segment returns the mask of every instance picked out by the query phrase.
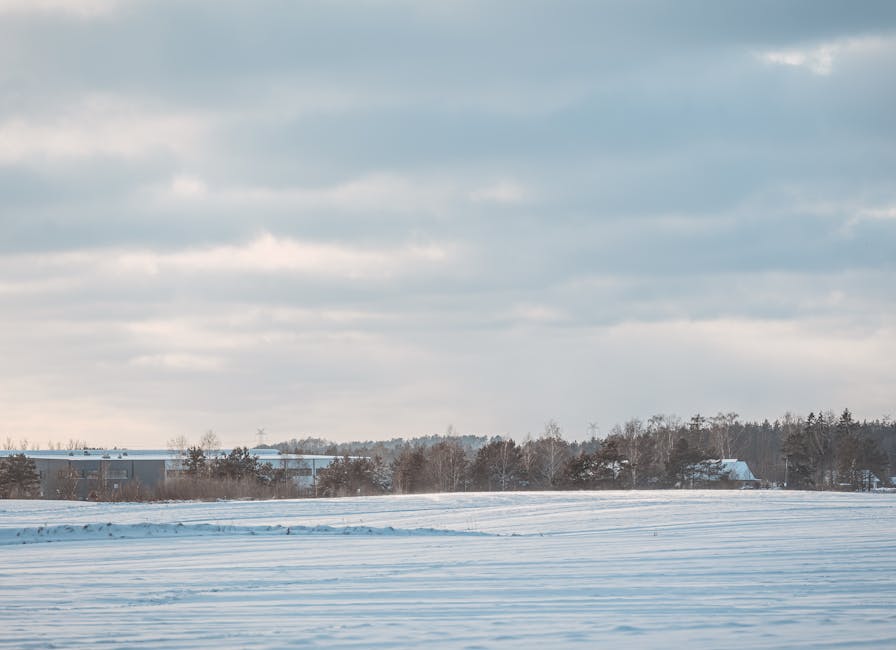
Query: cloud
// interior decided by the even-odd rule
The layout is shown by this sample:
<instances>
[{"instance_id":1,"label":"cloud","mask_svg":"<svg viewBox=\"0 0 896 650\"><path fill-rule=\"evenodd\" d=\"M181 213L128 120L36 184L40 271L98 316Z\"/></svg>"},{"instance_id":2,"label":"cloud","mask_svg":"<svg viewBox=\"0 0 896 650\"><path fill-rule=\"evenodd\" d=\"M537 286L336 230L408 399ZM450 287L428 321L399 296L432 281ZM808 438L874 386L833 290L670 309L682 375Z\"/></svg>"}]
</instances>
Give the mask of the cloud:
<instances>
[{"instance_id":1,"label":"cloud","mask_svg":"<svg viewBox=\"0 0 896 650\"><path fill-rule=\"evenodd\" d=\"M260 425L283 434L371 437L441 431L451 422L464 431L523 434L555 416L569 432L653 412L733 408L744 414L774 417L779 411L849 406L865 418L892 411L893 358L896 119L892 61L896 52L896 4L884 1L852 5L804 0L710 5L700 2L572 2L558 12L546 2L302 2L0 2L0 155L0 359L0 406L11 434L82 429L119 445L125 428L152 446L182 432L219 429L232 445Z\"/></svg>"},{"instance_id":2,"label":"cloud","mask_svg":"<svg viewBox=\"0 0 896 650\"><path fill-rule=\"evenodd\" d=\"M206 372L219 371L225 366L221 358L191 354L166 353L164 354L142 355L129 360L130 365L141 367L181 371L195 371Z\"/></svg>"},{"instance_id":3,"label":"cloud","mask_svg":"<svg viewBox=\"0 0 896 650\"><path fill-rule=\"evenodd\" d=\"M865 208L857 210L853 216L849 218L845 225L847 231L850 231L856 226L864 222L884 222L896 220L896 205L872 208Z\"/></svg>"},{"instance_id":4,"label":"cloud","mask_svg":"<svg viewBox=\"0 0 896 650\"><path fill-rule=\"evenodd\" d=\"M394 212L438 212L446 203L455 201L459 192L448 184L412 178L402 175L383 173L371 173L354 179L336 184L313 187L291 187L241 186L209 187L199 176L187 175L178 176L156 196L159 201L202 198L215 207L237 206L243 208L269 209L274 208L311 211L318 210L355 211L367 212L372 210Z\"/></svg>"},{"instance_id":5,"label":"cloud","mask_svg":"<svg viewBox=\"0 0 896 650\"><path fill-rule=\"evenodd\" d=\"M0 165L47 160L76 160L99 156L108 156L127 159L161 153L183 155L196 151L207 129L208 121L188 112L166 112L162 110L151 110L131 101L113 95L93 95L82 99L74 106L52 114L41 116L8 116L0 122Z\"/></svg>"},{"instance_id":6,"label":"cloud","mask_svg":"<svg viewBox=\"0 0 896 650\"><path fill-rule=\"evenodd\" d=\"M198 177L186 175L180 175L171 180L170 192L173 197L191 199L205 197L208 193L206 184Z\"/></svg>"},{"instance_id":7,"label":"cloud","mask_svg":"<svg viewBox=\"0 0 896 650\"><path fill-rule=\"evenodd\" d=\"M760 58L767 63L806 68L815 74L825 76L830 74L837 49L835 45L828 45L809 50L790 50L765 52L760 54Z\"/></svg>"},{"instance_id":8,"label":"cloud","mask_svg":"<svg viewBox=\"0 0 896 650\"><path fill-rule=\"evenodd\" d=\"M385 248L351 246L340 244L297 240L287 237L278 237L266 232L243 244L193 247L172 251L132 250L92 250L0 256L0 265L12 269L26 268L50 276L86 276L105 273L152 276L168 274L235 274L254 273L273 274L282 273L354 280L391 278L401 274L414 273L456 262L457 249L450 244L428 243L413 243ZM8 290L21 285L9 283ZM33 282L35 278L26 278L25 282ZM46 276L41 282L48 283Z\"/></svg>"},{"instance_id":9,"label":"cloud","mask_svg":"<svg viewBox=\"0 0 896 650\"><path fill-rule=\"evenodd\" d=\"M896 40L892 37L885 38L877 36L870 36L862 38L854 38L832 41L805 48L794 48L764 51L757 54L758 58L767 64L780 65L803 68L818 76L829 76L835 68L835 63L844 58L859 56L891 54L896 50Z\"/></svg>"},{"instance_id":10,"label":"cloud","mask_svg":"<svg viewBox=\"0 0 896 650\"><path fill-rule=\"evenodd\" d=\"M450 257L445 247L433 244L423 245L414 244L389 250L366 249L333 244L305 242L276 237L266 232L247 244L240 246L221 246L168 253L142 252L125 252L114 258L113 264L123 270L156 274L171 270L182 272L288 272L358 279L374 277L386 277L413 269L421 265L440 264Z\"/></svg>"},{"instance_id":11,"label":"cloud","mask_svg":"<svg viewBox=\"0 0 896 650\"><path fill-rule=\"evenodd\" d=\"M118 1L114 0L0 0L0 14L26 14L30 13L43 14L59 14L72 16L80 18L92 18L109 14L117 10Z\"/></svg>"},{"instance_id":12,"label":"cloud","mask_svg":"<svg viewBox=\"0 0 896 650\"><path fill-rule=\"evenodd\" d=\"M470 198L473 202L479 202L503 204L513 204L525 202L530 199L530 192L522 185L513 181L505 180L494 184L474 190L469 194Z\"/></svg>"}]
</instances>

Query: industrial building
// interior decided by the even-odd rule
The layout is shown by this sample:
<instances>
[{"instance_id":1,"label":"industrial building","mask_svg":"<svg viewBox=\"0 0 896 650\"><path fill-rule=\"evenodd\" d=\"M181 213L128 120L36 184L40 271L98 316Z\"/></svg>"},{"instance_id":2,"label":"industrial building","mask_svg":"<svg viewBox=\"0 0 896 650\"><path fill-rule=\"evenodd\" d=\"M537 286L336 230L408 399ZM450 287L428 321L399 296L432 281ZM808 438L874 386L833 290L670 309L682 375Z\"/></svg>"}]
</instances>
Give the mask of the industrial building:
<instances>
[{"instance_id":1,"label":"industrial building","mask_svg":"<svg viewBox=\"0 0 896 650\"><path fill-rule=\"evenodd\" d=\"M80 449L76 450L40 450L26 451L6 450L0 451L0 457L21 454L33 460L40 477L40 496L44 498L63 498L86 499L95 494L113 494L124 490L130 484L137 482L146 489L153 490L167 481L177 480L185 475L184 454L164 450ZM283 469L296 486L310 494L314 494L319 471L329 465L337 456L282 454L275 449L260 448L249 451L261 463L270 463L274 469Z\"/></svg>"}]
</instances>

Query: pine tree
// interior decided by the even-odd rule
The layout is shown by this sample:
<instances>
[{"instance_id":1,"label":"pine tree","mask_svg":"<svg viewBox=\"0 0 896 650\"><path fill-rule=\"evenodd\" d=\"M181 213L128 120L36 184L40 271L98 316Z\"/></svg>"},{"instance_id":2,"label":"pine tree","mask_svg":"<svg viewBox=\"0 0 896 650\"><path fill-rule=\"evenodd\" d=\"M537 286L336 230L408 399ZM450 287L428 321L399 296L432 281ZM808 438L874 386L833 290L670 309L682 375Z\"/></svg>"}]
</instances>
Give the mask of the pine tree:
<instances>
[{"instance_id":1,"label":"pine tree","mask_svg":"<svg viewBox=\"0 0 896 650\"><path fill-rule=\"evenodd\" d=\"M4 498L30 498L38 495L40 487L40 477L33 459L28 458L25 454L19 453L0 459L0 495Z\"/></svg>"},{"instance_id":2,"label":"pine tree","mask_svg":"<svg viewBox=\"0 0 896 650\"><path fill-rule=\"evenodd\" d=\"M786 487L800 489L810 488L815 486L814 476L816 467L816 462L810 448L809 436L816 422L814 413L810 413L803 427L797 427L790 431L783 441L781 450L786 464Z\"/></svg>"},{"instance_id":3,"label":"pine tree","mask_svg":"<svg viewBox=\"0 0 896 650\"><path fill-rule=\"evenodd\" d=\"M500 491L516 489L523 487L522 476L522 455L520 449L512 439L504 439L496 437L477 452L471 471L474 484L477 489L489 491Z\"/></svg>"},{"instance_id":4,"label":"pine tree","mask_svg":"<svg viewBox=\"0 0 896 650\"><path fill-rule=\"evenodd\" d=\"M198 478L206 476L208 472L208 462L203 448L199 446L193 446L186 450L186 457L183 462L185 471L188 475L194 478Z\"/></svg>"}]
</instances>

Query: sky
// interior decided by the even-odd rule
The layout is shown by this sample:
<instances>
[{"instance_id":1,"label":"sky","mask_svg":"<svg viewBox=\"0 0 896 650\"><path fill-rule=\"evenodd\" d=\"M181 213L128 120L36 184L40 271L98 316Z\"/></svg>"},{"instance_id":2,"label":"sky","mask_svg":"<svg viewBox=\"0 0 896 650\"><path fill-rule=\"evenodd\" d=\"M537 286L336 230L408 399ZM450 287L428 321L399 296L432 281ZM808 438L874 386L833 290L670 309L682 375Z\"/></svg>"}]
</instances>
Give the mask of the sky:
<instances>
[{"instance_id":1,"label":"sky","mask_svg":"<svg viewBox=\"0 0 896 650\"><path fill-rule=\"evenodd\" d=\"M442 433L536 435L553 419L572 440L635 417L736 412L745 420L849 407L860 420L896 414L896 3L867 1L640 2L335 0L315 2L0 0L0 439L159 448L176 435L195 440L211 428L225 445L252 444L260 427L270 442L313 435L339 441Z\"/></svg>"}]
</instances>

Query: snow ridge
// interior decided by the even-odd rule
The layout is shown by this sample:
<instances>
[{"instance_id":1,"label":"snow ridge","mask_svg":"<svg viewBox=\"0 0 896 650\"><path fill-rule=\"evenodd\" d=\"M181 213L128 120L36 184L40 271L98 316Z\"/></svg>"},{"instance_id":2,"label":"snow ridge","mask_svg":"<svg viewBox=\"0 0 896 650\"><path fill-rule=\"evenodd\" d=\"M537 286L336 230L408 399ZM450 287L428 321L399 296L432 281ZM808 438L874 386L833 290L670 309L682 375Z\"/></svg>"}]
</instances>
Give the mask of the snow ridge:
<instances>
[{"instance_id":1,"label":"snow ridge","mask_svg":"<svg viewBox=\"0 0 896 650\"><path fill-rule=\"evenodd\" d=\"M134 539L158 537L235 536L321 535L412 536L494 536L487 533L475 531L463 531L428 528L405 529L392 527L352 526L339 527L326 525L307 526L283 525L247 526L204 523L193 524L175 523L154 523L116 524L111 522L79 525L58 525L4 529L0 529L0 546L6 545L110 538L115 539Z\"/></svg>"}]
</instances>

